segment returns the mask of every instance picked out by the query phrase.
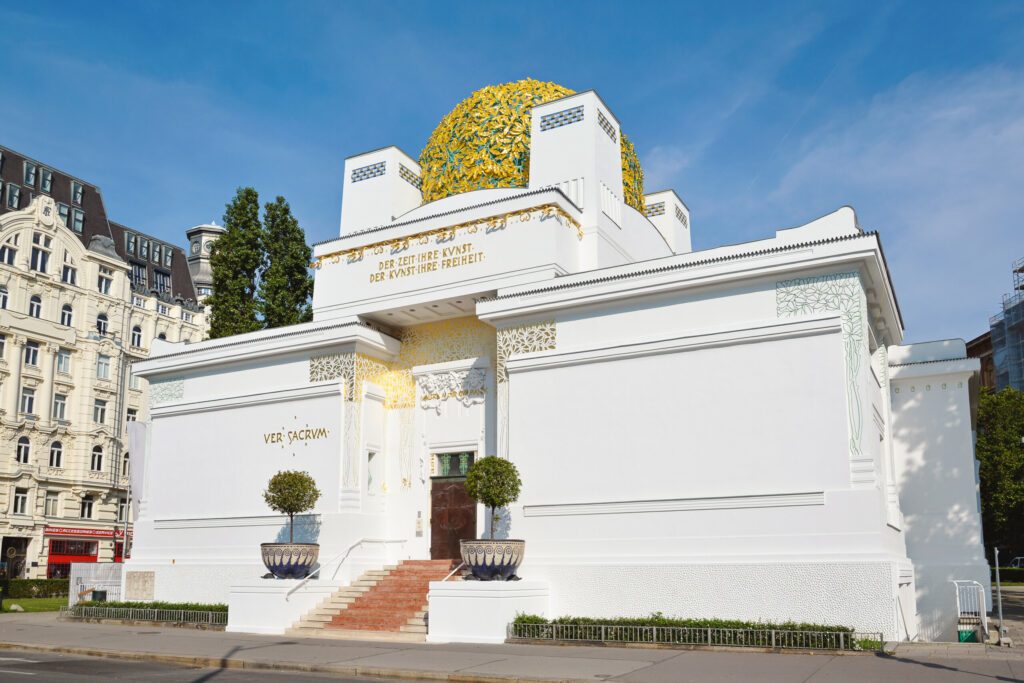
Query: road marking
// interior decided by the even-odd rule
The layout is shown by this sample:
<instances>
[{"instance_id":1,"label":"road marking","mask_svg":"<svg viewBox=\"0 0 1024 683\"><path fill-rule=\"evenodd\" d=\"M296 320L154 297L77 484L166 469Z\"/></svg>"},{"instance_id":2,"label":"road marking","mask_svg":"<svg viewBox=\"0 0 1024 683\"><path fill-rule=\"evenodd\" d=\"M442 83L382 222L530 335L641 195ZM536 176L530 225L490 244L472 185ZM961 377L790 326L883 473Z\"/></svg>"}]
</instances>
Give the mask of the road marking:
<instances>
[{"instance_id":1,"label":"road marking","mask_svg":"<svg viewBox=\"0 0 1024 683\"><path fill-rule=\"evenodd\" d=\"M0 657L0 661L20 662L29 663L39 663L39 660L32 660L23 658L11 657Z\"/></svg>"},{"instance_id":2,"label":"road marking","mask_svg":"<svg viewBox=\"0 0 1024 683\"><path fill-rule=\"evenodd\" d=\"M20 675L27 675L32 676L37 674L34 673L26 672L10 670L4 670L0 669L0 673L6 673Z\"/></svg>"}]
</instances>

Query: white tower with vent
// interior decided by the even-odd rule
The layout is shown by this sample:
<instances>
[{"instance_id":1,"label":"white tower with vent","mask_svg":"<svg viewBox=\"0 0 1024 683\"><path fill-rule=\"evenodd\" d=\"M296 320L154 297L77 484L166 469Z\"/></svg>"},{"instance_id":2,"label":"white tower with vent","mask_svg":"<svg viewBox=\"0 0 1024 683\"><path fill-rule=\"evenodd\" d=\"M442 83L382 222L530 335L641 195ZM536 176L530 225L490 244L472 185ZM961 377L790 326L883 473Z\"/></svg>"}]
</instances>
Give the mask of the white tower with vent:
<instances>
[{"instance_id":1,"label":"white tower with vent","mask_svg":"<svg viewBox=\"0 0 1024 683\"><path fill-rule=\"evenodd\" d=\"M344 166L343 195L340 230L340 234L344 235L387 224L397 217L419 206L421 201L419 164L395 145L346 158Z\"/></svg>"}]
</instances>

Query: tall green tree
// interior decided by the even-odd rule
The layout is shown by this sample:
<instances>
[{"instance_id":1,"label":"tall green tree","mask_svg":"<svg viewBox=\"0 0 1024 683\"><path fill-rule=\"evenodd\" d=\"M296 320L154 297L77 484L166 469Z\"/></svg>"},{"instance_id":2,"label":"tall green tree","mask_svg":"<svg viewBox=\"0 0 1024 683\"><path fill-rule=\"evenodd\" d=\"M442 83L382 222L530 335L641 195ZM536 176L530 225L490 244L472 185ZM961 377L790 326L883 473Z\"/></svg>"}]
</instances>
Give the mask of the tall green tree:
<instances>
[{"instance_id":1,"label":"tall green tree","mask_svg":"<svg viewBox=\"0 0 1024 683\"><path fill-rule=\"evenodd\" d=\"M278 196L275 201L264 204L263 237L264 249L267 256L267 265L260 282L259 292L260 308L266 329L306 322L312 319L310 299L312 295L313 281L308 270L312 255L311 249L306 243L304 232L292 214L289 205L284 197Z\"/></svg>"},{"instance_id":2,"label":"tall green tree","mask_svg":"<svg viewBox=\"0 0 1024 683\"><path fill-rule=\"evenodd\" d=\"M986 546L1000 548L1001 560L1024 554L1024 441L1024 393L1007 387L999 392L983 390L980 396L978 417L977 456L980 461L980 478L982 513Z\"/></svg>"},{"instance_id":3,"label":"tall green tree","mask_svg":"<svg viewBox=\"0 0 1024 683\"><path fill-rule=\"evenodd\" d=\"M263 232L259 216L259 199L257 191L251 187L238 188L235 198L226 207L224 218L225 233L214 243L211 254L211 265L213 276L213 293L206 302L212 308L210 338L217 338L259 330L263 325L257 314L259 309L257 300L258 282L265 263Z\"/></svg>"}]
</instances>

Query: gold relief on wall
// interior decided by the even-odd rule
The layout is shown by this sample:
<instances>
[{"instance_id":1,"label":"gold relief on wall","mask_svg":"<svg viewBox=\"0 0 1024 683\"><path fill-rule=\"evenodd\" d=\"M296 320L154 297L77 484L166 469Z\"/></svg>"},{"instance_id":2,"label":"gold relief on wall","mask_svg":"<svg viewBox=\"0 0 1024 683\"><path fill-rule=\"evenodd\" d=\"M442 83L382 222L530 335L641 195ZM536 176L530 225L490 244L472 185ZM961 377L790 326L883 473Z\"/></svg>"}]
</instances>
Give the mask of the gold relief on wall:
<instances>
[{"instance_id":1,"label":"gold relief on wall","mask_svg":"<svg viewBox=\"0 0 1024 683\"><path fill-rule=\"evenodd\" d=\"M505 328L497 331L497 379L499 383L504 383L507 379L506 361L512 356L518 354L536 352L556 349L556 326L554 321L544 321L542 322L522 325Z\"/></svg>"}]
</instances>

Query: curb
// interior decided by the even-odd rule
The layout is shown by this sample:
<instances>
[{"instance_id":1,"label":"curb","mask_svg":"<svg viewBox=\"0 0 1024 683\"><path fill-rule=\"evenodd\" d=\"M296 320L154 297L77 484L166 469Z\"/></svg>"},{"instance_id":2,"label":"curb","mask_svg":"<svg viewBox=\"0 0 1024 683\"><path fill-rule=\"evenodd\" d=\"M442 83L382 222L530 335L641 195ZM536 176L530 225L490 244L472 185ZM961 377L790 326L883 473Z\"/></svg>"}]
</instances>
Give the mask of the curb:
<instances>
[{"instance_id":1,"label":"curb","mask_svg":"<svg viewBox=\"0 0 1024 683\"><path fill-rule=\"evenodd\" d=\"M406 669L336 665L312 665L299 662L262 662L239 659L106 650L90 648L39 645L10 642L0 642L0 651L16 649L32 652L75 655L172 664L202 668L264 670L304 673L323 673L378 678L413 680L449 681L453 683L593 683L592 679L558 678L527 678L497 675L452 673Z\"/></svg>"}]
</instances>

